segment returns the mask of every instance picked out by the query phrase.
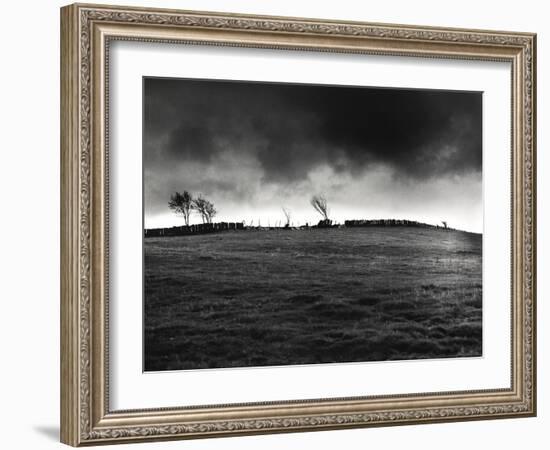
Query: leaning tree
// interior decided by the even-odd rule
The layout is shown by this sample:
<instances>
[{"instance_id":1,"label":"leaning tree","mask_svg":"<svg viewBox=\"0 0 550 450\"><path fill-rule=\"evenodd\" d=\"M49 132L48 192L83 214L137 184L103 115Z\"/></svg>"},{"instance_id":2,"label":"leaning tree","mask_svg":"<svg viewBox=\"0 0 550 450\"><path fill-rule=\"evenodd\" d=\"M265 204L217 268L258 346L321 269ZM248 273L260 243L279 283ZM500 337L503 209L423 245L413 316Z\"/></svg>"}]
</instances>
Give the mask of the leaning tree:
<instances>
[{"instance_id":1,"label":"leaning tree","mask_svg":"<svg viewBox=\"0 0 550 450\"><path fill-rule=\"evenodd\" d=\"M190 216L193 204L193 199L191 194L187 191L183 191L183 193L176 192L172 195L168 204L169 208L177 214L183 215L186 226L189 226Z\"/></svg>"},{"instance_id":2,"label":"leaning tree","mask_svg":"<svg viewBox=\"0 0 550 450\"><path fill-rule=\"evenodd\" d=\"M193 200L193 206L192 204L193 209L197 211L201 217L204 223L212 223L213 217L218 213L213 204L213 203L206 199L200 194L196 199Z\"/></svg>"},{"instance_id":3,"label":"leaning tree","mask_svg":"<svg viewBox=\"0 0 550 450\"><path fill-rule=\"evenodd\" d=\"M214 206L212 202L206 200L206 206L205 210L208 223L212 223L214 217L217 213L217 211Z\"/></svg>"},{"instance_id":4,"label":"leaning tree","mask_svg":"<svg viewBox=\"0 0 550 450\"><path fill-rule=\"evenodd\" d=\"M321 195L315 195L311 198L310 202L313 207L322 217L325 222L329 223L329 210L326 198Z\"/></svg>"},{"instance_id":5,"label":"leaning tree","mask_svg":"<svg viewBox=\"0 0 550 450\"><path fill-rule=\"evenodd\" d=\"M291 216L291 212L288 208L284 207L282 207L282 210L286 220L285 227L285 228L289 228L290 224Z\"/></svg>"}]
</instances>

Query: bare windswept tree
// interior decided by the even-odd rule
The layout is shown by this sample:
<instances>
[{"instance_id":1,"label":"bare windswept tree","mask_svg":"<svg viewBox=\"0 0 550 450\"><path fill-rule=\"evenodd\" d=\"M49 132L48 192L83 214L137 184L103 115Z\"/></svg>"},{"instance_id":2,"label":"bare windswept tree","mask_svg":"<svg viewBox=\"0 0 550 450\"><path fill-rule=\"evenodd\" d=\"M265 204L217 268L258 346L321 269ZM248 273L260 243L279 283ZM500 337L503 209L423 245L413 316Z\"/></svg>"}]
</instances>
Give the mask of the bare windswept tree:
<instances>
[{"instance_id":1,"label":"bare windswept tree","mask_svg":"<svg viewBox=\"0 0 550 450\"><path fill-rule=\"evenodd\" d=\"M206 209L207 221L208 223L212 223L213 221L213 219L217 213L217 211L214 206L211 202L207 200L206 203Z\"/></svg>"},{"instance_id":2,"label":"bare windswept tree","mask_svg":"<svg viewBox=\"0 0 550 450\"><path fill-rule=\"evenodd\" d=\"M447 221L442 221L443 226L446 230L448 227Z\"/></svg>"},{"instance_id":3,"label":"bare windswept tree","mask_svg":"<svg viewBox=\"0 0 550 450\"><path fill-rule=\"evenodd\" d=\"M311 198L310 202L314 209L322 216L323 220L328 222L329 220L329 210L326 198L324 196L320 195L315 195Z\"/></svg>"},{"instance_id":4,"label":"bare windswept tree","mask_svg":"<svg viewBox=\"0 0 550 450\"><path fill-rule=\"evenodd\" d=\"M193 199L191 194L187 191L183 191L183 193L176 192L172 195L168 204L169 208L177 214L182 214L186 225L189 226L190 216L192 210L193 204Z\"/></svg>"},{"instance_id":5,"label":"bare windswept tree","mask_svg":"<svg viewBox=\"0 0 550 450\"><path fill-rule=\"evenodd\" d=\"M213 204L213 203L206 199L200 194L197 198L193 200L193 206L192 204L193 209L197 211L200 215L202 219L203 223L212 223L213 217L218 213Z\"/></svg>"},{"instance_id":6,"label":"bare windswept tree","mask_svg":"<svg viewBox=\"0 0 550 450\"><path fill-rule=\"evenodd\" d=\"M284 207L282 207L282 210L286 220L285 227L286 228L288 228L290 225L291 216L291 212L288 208Z\"/></svg>"}]
</instances>

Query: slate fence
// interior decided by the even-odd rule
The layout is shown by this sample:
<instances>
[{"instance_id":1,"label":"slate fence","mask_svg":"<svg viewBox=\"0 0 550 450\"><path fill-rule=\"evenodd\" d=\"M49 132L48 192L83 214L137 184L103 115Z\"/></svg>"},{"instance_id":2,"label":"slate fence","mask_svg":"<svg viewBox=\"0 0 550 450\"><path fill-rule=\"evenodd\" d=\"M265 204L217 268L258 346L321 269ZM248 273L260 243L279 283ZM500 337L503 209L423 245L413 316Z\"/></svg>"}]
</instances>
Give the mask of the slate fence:
<instances>
[{"instance_id":1,"label":"slate fence","mask_svg":"<svg viewBox=\"0 0 550 450\"><path fill-rule=\"evenodd\" d=\"M197 224L186 226L178 226L166 228L145 229L144 234L145 238L151 237L174 236L178 236L211 233L234 230L244 230L244 223L236 223L220 222L218 223L213 223Z\"/></svg>"},{"instance_id":2,"label":"slate fence","mask_svg":"<svg viewBox=\"0 0 550 450\"><path fill-rule=\"evenodd\" d=\"M296 227L261 227L247 226L242 222L221 222L215 223L197 224L186 226L178 226L167 228L145 229L144 234L145 238L154 237L173 236L196 235L235 230L284 230L286 229L291 230L321 228L328 228L339 227L330 220L322 220L317 225ZM405 226L423 228L434 228L452 230L452 228L446 228L442 226L428 224L410 220L392 219L375 219L373 220L346 220L343 226L351 228L356 227Z\"/></svg>"},{"instance_id":3,"label":"slate fence","mask_svg":"<svg viewBox=\"0 0 550 450\"><path fill-rule=\"evenodd\" d=\"M427 223L418 222L414 220L394 219L374 219L372 220L346 220L343 224L347 227L400 227L404 226L407 227L430 228L439 228L447 230L454 230L454 228L440 226L438 225L431 225Z\"/></svg>"},{"instance_id":4,"label":"slate fence","mask_svg":"<svg viewBox=\"0 0 550 450\"><path fill-rule=\"evenodd\" d=\"M381 226L405 226L427 228L445 228L443 227L409 220L393 219L376 219L372 220L346 220L344 223L346 227L358 227Z\"/></svg>"}]
</instances>

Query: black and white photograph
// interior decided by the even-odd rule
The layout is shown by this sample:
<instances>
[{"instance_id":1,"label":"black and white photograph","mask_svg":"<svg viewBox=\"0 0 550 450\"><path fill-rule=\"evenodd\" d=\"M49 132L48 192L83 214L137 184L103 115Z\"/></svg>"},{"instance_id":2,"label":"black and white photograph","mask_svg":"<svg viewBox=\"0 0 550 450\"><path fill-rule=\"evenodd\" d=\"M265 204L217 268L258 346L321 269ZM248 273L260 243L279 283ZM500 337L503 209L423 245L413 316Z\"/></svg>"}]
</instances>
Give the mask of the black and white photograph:
<instances>
[{"instance_id":1,"label":"black and white photograph","mask_svg":"<svg viewBox=\"0 0 550 450\"><path fill-rule=\"evenodd\" d=\"M187 370L478 357L483 356L482 335L483 294L482 285L483 180L482 175L482 92L424 89L144 77L143 82L143 222L144 261L143 342L144 371Z\"/></svg>"}]
</instances>

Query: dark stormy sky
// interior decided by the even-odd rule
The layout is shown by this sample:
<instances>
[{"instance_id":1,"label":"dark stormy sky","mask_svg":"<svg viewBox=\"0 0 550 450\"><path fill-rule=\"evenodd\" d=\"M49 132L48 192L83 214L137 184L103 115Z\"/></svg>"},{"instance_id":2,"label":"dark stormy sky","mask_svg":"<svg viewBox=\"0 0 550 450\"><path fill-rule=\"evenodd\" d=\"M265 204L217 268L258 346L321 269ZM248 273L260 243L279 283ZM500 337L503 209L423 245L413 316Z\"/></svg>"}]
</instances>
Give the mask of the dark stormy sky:
<instances>
[{"instance_id":1,"label":"dark stormy sky","mask_svg":"<svg viewBox=\"0 0 550 450\"><path fill-rule=\"evenodd\" d=\"M403 218L435 223L446 220L450 226L478 232L482 232L482 94L475 92L281 84L201 80L144 78L144 129L143 146L145 227L172 226L184 222L168 210L167 203L172 192L187 190L211 199L219 212L216 220L242 221L273 225L284 219L280 207L290 208L294 224L315 223L320 219L308 202L313 194L322 194L328 199L332 218L338 221L357 218ZM192 221L199 223L199 216L194 216Z\"/></svg>"}]
</instances>

